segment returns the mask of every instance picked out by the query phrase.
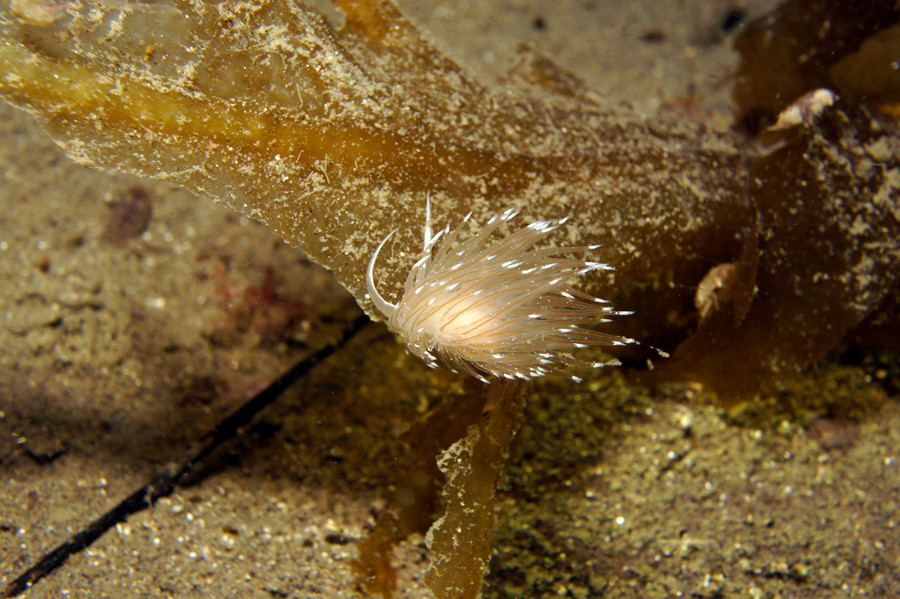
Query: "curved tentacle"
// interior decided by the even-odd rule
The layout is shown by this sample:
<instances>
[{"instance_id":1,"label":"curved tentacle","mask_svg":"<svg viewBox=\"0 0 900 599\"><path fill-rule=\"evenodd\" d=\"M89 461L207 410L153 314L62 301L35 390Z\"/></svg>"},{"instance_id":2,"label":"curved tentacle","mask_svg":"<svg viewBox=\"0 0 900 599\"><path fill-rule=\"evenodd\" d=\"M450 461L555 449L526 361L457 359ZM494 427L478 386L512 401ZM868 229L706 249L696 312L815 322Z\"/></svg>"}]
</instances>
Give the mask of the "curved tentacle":
<instances>
[{"instance_id":1,"label":"curved tentacle","mask_svg":"<svg viewBox=\"0 0 900 599\"><path fill-rule=\"evenodd\" d=\"M381 249L390 238L398 229L394 228L380 243L373 254L368 264L366 275L366 282L369 297L375 305L386 317L391 318L397 306L384 299L377 290L374 281L374 265Z\"/></svg>"}]
</instances>

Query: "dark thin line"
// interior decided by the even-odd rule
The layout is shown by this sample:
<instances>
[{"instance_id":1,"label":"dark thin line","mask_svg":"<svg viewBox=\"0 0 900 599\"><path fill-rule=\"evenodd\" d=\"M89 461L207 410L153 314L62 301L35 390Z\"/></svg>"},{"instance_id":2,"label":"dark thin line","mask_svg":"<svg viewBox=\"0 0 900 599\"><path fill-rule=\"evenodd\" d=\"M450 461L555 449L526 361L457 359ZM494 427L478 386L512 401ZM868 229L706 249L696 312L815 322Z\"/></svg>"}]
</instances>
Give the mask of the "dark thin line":
<instances>
[{"instance_id":1,"label":"dark thin line","mask_svg":"<svg viewBox=\"0 0 900 599\"><path fill-rule=\"evenodd\" d=\"M190 454L177 469L168 468L161 471L145 485L133 493L109 511L76 534L69 540L43 556L36 564L7 585L2 597L7 598L15 597L64 564L69 557L87 548L107 531L133 514L153 505L158 499L168 496L185 481L202 462L208 456L223 443L238 434L244 426L258 413L272 403L291 385L336 351L346 345L370 320L364 315L358 315L344 330L340 338L303 359L215 427L199 439L200 449Z\"/></svg>"}]
</instances>

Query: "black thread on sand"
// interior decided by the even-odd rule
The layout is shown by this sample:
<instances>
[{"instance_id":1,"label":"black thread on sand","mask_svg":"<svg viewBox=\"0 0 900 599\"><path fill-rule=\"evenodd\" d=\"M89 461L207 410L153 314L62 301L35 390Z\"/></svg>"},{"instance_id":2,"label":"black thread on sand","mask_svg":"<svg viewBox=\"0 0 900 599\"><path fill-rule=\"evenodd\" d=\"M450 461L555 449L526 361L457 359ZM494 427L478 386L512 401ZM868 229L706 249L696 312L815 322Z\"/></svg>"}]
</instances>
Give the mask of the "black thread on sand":
<instances>
[{"instance_id":1,"label":"black thread on sand","mask_svg":"<svg viewBox=\"0 0 900 599\"><path fill-rule=\"evenodd\" d=\"M286 389L320 363L345 345L371 321L362 313L344 328L340 338L326 345L303 359L199 439L200 448L193 452L176 467L164 468L150 481L76 534L72 538L45 555L34 565L8 584L1 597L8 598L15 597L64 564L69 557L87 548L107 531L133 514L153 505L159 499L168 496L191 476L208 456L226 441L236 436L253 417L276 400Z\"/></svg>"}]
</instances>

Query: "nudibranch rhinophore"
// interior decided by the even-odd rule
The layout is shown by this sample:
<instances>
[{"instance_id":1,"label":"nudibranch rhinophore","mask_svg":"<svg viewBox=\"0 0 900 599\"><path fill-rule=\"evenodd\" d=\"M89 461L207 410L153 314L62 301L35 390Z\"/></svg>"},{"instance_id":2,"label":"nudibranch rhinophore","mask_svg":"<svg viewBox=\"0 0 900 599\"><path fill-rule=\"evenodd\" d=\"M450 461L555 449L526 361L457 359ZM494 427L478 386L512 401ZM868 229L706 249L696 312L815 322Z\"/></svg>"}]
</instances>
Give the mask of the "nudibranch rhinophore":
<instances>
[{"instance_id":1,"label":"nudibranch rhinophore","mask_svg":"<svg viewBox=\"0 0 900 599\"><path fill-rule=\"evenodd\" d=\"M434 368L440 360L454 372L464 372L488 383L491 377L510 379L530 379L563 372L568 367L598 367L619 363L615 360L599 362L576 359L570 352L591 346L619 346L636 343L633 339L601 332L580 326L606 322L610 316L631 314L613 309L606 301L570 287L567 282L593 271L612 269L606 264L569 257L599 248L592 246L533 249L539 240L569 220L538 220L492 243L495 231L518 215L512 208L492 217L480 231L467 240L461 235L472 213L451 231L449 225L432 236L429 200L427 204L423 251L407 277L401 299L394 305L378 293L374 280L374 266L379 253L396 229L383 239L368 264L366 279L370 299L388 319L388 327L404 339L410 351Z\"/></svg>"}]
</instances>

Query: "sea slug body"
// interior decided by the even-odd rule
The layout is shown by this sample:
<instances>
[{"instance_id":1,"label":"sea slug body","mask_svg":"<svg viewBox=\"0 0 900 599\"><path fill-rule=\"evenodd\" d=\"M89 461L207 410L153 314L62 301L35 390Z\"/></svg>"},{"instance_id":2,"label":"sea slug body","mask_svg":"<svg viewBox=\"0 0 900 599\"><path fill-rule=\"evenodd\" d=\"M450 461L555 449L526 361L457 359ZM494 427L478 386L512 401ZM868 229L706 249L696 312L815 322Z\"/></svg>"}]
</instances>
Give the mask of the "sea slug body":
<instances>
[{"instance_id":1,"label":"sea slug body","mask_svg":"<svg viewBox=\"0 0 900 599\"><path fill-rule=\"evenodd\" d=\"M609 316L630 314L615 310L605 301L567 286L567 281L595 270L612 269L606 264L567 257L593 250L600 246L533 249L537 242L569 219L536 221L492 243L495 232L518 214L511 209L491 218L477 234L464 240L462 234L471 213L451 231L449 226L431 236L430 201L426 210L425 241L422 253L408 275L402 297L395 305L379 295L374 282L374 266L379 253L396 229L381 241L367 267L367 286L370 299L387 318L389 328L403 337L410 351L434 368L440 360L454 372L465 372L487 383L490 377L510 379L530 379L563 372L567 367L600 367L617 361L589 362L577 359L569 352L591 346L618 346L635 343L634 339L608 334L579 326L608 321Z\"/></svg>"}]
</instances>

